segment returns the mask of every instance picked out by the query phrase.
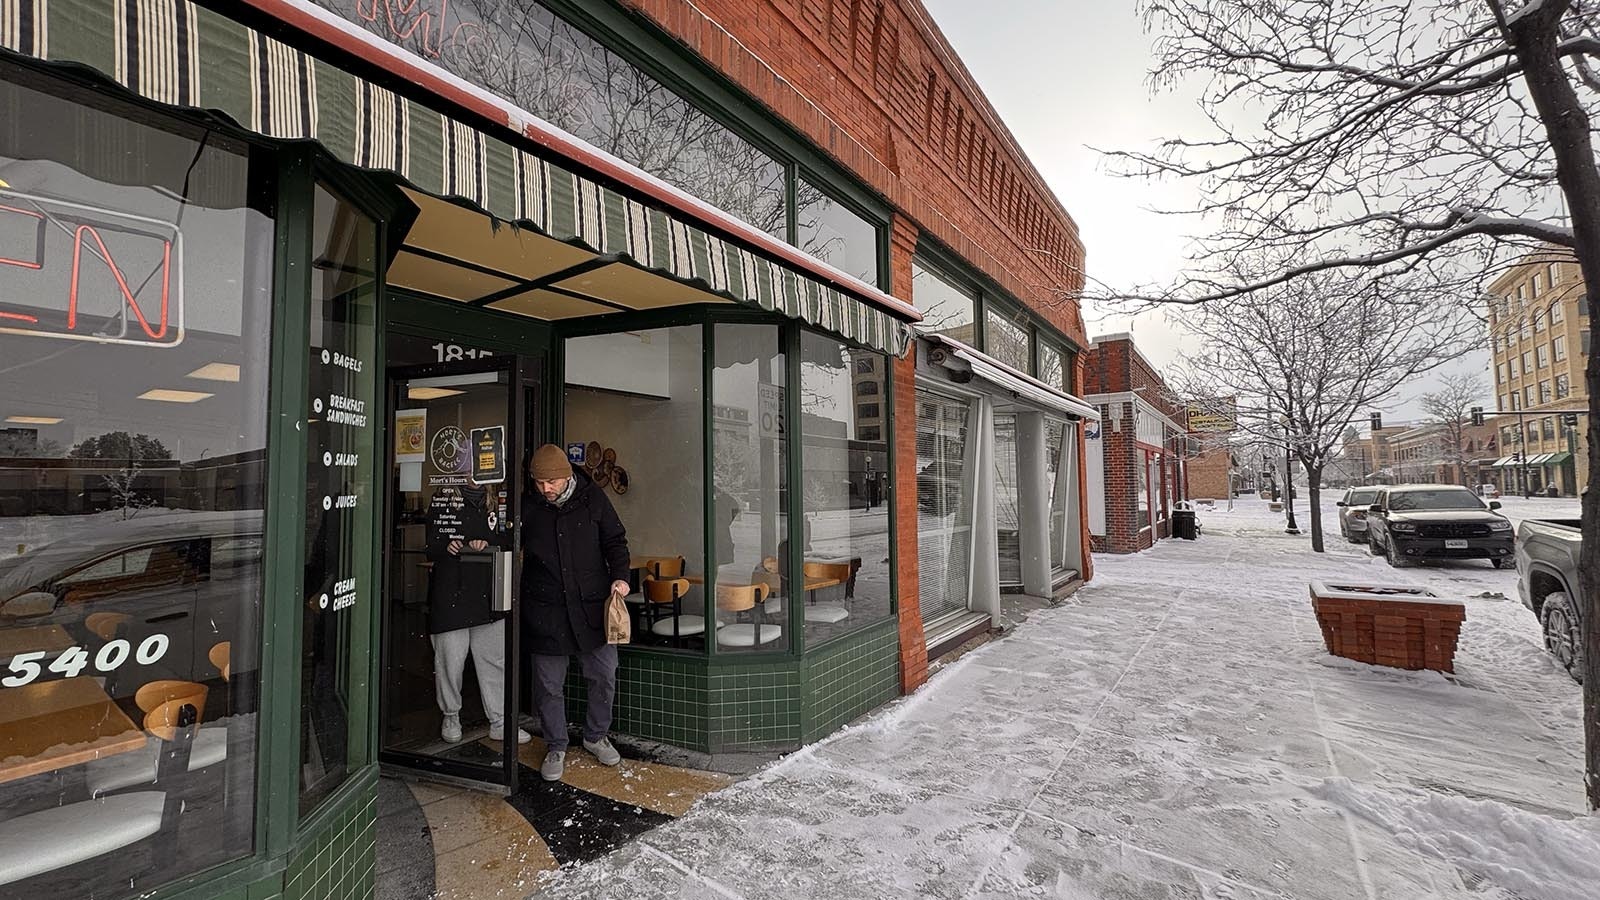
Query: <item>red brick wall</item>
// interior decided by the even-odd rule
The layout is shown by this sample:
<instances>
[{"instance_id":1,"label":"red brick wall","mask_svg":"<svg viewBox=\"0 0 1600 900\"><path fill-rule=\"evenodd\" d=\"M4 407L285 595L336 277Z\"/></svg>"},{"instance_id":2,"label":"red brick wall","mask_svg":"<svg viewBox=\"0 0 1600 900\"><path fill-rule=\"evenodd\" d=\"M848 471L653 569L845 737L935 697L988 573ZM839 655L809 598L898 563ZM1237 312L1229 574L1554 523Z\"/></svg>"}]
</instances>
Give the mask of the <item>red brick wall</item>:
<instances>
[{"instance_id":1,"label":"red brick wall","mask_svg":"<svg viewBox=\"0 0 1600 900\"><path fill-rule=\"evenodd\" d=\"M1227 500L1231 489L1229 475L1231 468L1231 454L1227 449L1216 448L1204 452L1188 461L1188 496L1196 498L1211 498L1219 500Z\"/></svg>"},{"instance_id":2,"label":"red brick wall","mask_svg":"<svg viewBox=\"0 0 1600 900\"><path fill-rule=\"evenodd\" d=\"M917 527L916 446L915 353L894 362L893 390L894 444L896 475L894 519L897 558L898 620L903 691L908 694L926 681L928 660L920 609L919 565ZM911 276L911 261L917 238L916 225L897 215L891 227L891 275L895 282L909 284Z\"/></svg>"},{"instance_id":3,"label":"red brick wall","mask_svg":"<svg viewBox=\"0 0 1600 900\"><path fill-rule=\"evenodd\" d=\"M917 0L618 0L651 21L809 139L895 208L891 231L890 275L893 294L911 300L911 262L920 232L934 237L1039 313L1081 347L1088 342L1074 293L1083 287L1084 250L1075 223L1038 174ZM896 362L894 402L898 483L895 515L903 685L908 692L925 681L927 661L919 605L916 527L914 360Z\"/></svg>"},{"instance_id":4,"label":"red brick wall","mask_svg":"<svg viewBox=\"0 0 1600 900\"><path fill-rule=\"evenodd\" d=\"M1034 308L1082 347L1087 342L1077 302L1066 299L1083 286L1084 250L1075 223L1036 172L918 0L618 0L657 25L798 130L908 218ZM909 276L893 282L896 295L909 298Z\"/></svg>"},{"instance_id":5,"label":"red brick wall","mask_svg":"<svg viewBox=\"0 0 1600 900\"><path fill-rule=\"evenodd\" d=\"M1092 544L1096 552L1128 553L1150 548L1158 534L1165 537L1169 531L1164 524L1148 530L1138 514L1138 487L1146 476L1144 451L1136 445L1136 420L1132 400L1123 400L1121 422L1109 416L1102 423L1106 512L1106 535L1093 537ZM1119 338L1099 341L1086 356L1084 367L1084 391L1085 395L1134 393L1155 406L1175 422L1182 422L1181 409L1168 397L1166 382L1136 350L1130 340ZM1161 487L1157 483L1149 501L1159 505ZM1195 496L1180 489L1179 496Z\"/></svg>"}]
</instances>

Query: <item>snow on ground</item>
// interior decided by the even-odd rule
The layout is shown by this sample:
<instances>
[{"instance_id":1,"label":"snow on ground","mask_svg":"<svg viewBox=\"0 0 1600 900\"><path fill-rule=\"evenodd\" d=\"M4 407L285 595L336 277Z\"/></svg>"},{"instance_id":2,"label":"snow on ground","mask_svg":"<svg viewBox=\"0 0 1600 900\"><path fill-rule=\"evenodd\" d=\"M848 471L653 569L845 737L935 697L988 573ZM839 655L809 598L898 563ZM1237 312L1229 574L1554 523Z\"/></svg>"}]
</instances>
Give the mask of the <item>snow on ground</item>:
<instances>
[{"instance_id":1,"label":"snow on ground","mask_svg":"<svg viewBox=\"0 0 1600 900\"><path fill-rule=\"evenodd\" d=\"M1037 613L1015 632L945 667L919 692L701 802L693 812L596 862L559 873L540 895L552 898L896 898L903 897L1206 898L1563 900L1594 896L1600 824L1582 814L1579 688L1544 657L1533 617L1515 601L1514 573L1471 562L1396 571L1333 534L1326 556L1310 554L1307 539L1282 535L1282 519L1252 497L1233 510L1201 513L1206 533L1199 542L1169 541L1142 555L1096 558L1096 580L1065 605ZM1469 604L1455 677L1375 668L1327 657L1309 605L1306 582L1325 576L1427 584Z\"/></svg>"}]
</instances>

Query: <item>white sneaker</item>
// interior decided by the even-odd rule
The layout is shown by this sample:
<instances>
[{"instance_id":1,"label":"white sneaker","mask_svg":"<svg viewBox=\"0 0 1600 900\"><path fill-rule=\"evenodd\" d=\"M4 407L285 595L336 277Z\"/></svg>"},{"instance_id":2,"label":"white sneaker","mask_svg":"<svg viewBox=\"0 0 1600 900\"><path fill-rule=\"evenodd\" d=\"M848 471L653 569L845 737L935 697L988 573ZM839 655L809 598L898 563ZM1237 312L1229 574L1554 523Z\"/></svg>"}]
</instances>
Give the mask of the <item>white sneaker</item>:
<instances>
[{"instance_id":1,"label":"white sneaker","mask_svg":"<svg viewBox=\"0 0 1600 900\"><path fill-rule=\"evenodd\" d=\"M462 740L462 730L458 715L445 715L441 728L441 736L444 741L451 744L458 743Z\"/></svg>"},{"instance_id":2,"label":"white sneaker","mask_svg":"<svg viewBox=\"0 0 1600 900\"><path fill-rule=\"evenodd\" d=\"M540 769L543 780L549 782L560 781L564 772L564 765L565 751L548 751Z\"/></svg>"},{"instance_id":3,"label":"white sneaker","mask_svg":"<svg viewBox=\"0 0 1600 900\"><path fill-rule=\"evenodd\" d=\"M607 738L603 737L596 741L583 740L583 747L596 757L597 761L606 766L617 766L620 762L621 758L618 752Z\"/></svg>"},{"instance_id":4,"label":"white sneaker","mask_svg":"<svg viewBox=\"0 0 1600 900\"><path fill-rule=\"evenodd\" d=\"M503 740L504 731L503 724L498 725L491 725L489 731L489 739L497 741ZM517 743L520 745L529 743L531 740L531 736L525 729L517 728Z\"/></svg>"}]
</instances>

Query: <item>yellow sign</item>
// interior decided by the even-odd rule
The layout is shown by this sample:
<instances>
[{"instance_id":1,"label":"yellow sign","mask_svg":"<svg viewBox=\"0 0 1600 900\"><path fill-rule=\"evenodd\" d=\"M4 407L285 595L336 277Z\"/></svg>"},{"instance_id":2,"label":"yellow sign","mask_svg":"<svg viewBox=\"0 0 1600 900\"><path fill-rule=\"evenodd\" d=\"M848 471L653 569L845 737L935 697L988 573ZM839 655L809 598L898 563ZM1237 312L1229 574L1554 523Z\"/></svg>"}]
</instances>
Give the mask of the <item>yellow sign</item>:
<instances>
[{"instance_id":1,"label":"yellow sign","mask_svg":"<svg viewBox=\"0 0 1600 900\"><path fill-rule=\"evenodd\" d=\"M426 422L427 414L425 409L404 409L395 411L395 459L396 463L423 462L426 457Z\"/></svg>"},{"instance_id":2,"label":"yellow sign","mask_svg":"<svg viewBox=\"0 0 1600 900\"><path fill-rule=\"evenodd\" d=\"M1233 411L1226 412L1211 411L1195 407L1189 407L1187 411L1187 430L1191 433L1230 433L1237 429Z\"/></svg>"}]
</instances>

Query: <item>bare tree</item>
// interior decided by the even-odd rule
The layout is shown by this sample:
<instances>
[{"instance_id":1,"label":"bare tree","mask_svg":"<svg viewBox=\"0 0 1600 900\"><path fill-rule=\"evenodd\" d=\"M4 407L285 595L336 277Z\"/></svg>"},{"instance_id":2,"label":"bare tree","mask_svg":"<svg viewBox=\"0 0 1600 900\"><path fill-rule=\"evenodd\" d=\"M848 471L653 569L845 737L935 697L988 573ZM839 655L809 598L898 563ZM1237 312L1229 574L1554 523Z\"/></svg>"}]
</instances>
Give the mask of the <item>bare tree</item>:
<instances>
[{"instance_id":1,"label":"bare tree","mask_svg":"<svg viewBox=\"0 0 1600 900\"><path fill-rule=\"evenodd\" d=\"M1482 380L1477 374L1444 375L1438 390L1423 394L1421 404L1425 413L1443 429L1439 438L1439 448L1445 462L1452 467L1456 484L1467 484L1466 469L1468 459L1467 442L1467 430L1471 423L1473 407L1481 408L1480 403L1484 388Z\"/></svg>"},{"instance_id":2,"label":"bare tree","mask_svg":"<svg viewBox=\"0 0 1600 900\"><path fill-rule=\"evenodd\" d=\"M1551 245L1575 254L1587 286L1600 285L1600 173L1592 138L1592 120L1600 93L1600 4L1593 0L1274 0L1141 0L1149 24L1157 30L1155 84L1204 83L1200 104L1216 133L1170 140L1154 153L1121 155L1133 173L1194 178L1202 185L1202 208L1219 227L1201 246L1198 258L1222 261L1245 248L1280 252L1282 264L1264 276L1241 280L1222 267L1203 263L1181 283L1146 295L1160 300L1193 302L1251 294L1305 274L1351 268L1419 273L1472 298L1485 276L1515 253ZM1600 566L1600 490L1583 494L1581 580L1589 803L1600 810ZM1600 484L1600 355L1587 361L1590 482ZM1591 339L1600 343L1600 315L1590 319Z\"/></svg>"},{"instance_id":3,"label":"bare tree","mask_svg":"<svg viewBox=\"0 0 1600 900\"><path fill-rule=\"evenodd\" d=\"M1459 355L1478 326L1459 306L1443 301L1431 289L1386 279L1377 281L1327 272L1201 305L1186 317L1185 324L1200 352L1188 358L1187 369L1176 378L1180 394L1189 397L1231 397L1239 429L1296 456L1307 477L1313 551L1325 550L1319 498L1323 474L1351 423L1408 381ZM1227 408L1207 411L1226 416Z\"/></svg>"}]
</instances>

